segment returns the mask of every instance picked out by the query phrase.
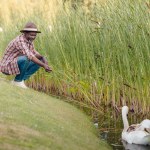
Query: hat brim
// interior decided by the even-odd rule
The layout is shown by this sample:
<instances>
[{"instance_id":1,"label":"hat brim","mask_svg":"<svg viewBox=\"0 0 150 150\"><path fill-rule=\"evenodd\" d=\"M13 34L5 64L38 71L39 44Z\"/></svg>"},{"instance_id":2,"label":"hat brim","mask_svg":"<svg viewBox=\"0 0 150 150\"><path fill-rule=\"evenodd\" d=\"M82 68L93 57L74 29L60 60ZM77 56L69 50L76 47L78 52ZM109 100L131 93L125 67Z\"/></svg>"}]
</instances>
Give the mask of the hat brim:
<instances>
[{"instance_id":1,"label":"hat brim","mask_svg":"<svg viewBox=\"0 0 150 150\"><path fill-rule=\"evenodd\" d=\"M32 32L41 33L41 31L35 31L29 30L31 31L27 30L20 30L21 33L26 32Z\"/></svg>"}]
</instances>

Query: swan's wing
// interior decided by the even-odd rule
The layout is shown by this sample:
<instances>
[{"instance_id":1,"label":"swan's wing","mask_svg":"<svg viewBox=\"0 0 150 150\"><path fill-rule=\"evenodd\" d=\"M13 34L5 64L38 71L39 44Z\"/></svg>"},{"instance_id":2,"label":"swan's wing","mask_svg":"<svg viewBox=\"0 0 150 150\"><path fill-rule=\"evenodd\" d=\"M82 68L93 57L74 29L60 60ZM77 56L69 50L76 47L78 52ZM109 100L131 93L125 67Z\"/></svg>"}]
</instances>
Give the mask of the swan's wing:
<instances>
[{"instance_id":1,"label":"swan's wing","mask_svg":"<svg viewBox=\"0 0 150 150\"><path fill-rule=\"evenodd\" d=\"M134 132L130 132L128 135L127 139L128 143L140 144L145 145L149 145L150 143L150 134L144 131L132 131Z\"/></svg>"},{"instance_id":2,"label":"swan's wing","mask_svg":"<svg viewBox=\"0 0 150 150\"><path fill-rule=\"evenodd\" d=\"M150 120L148 119L143 120L140 124L141 125L145 128L150 128Z\"/></svg>"},{"instance_id":3,"label":"swan's wing","mask_svg":"<svg viewBox=\"0 0 150 150\"><path fill-rule=\"evenodd\" d=\"M137 129L141 126L138 124L133 124L132 126L131 124L127 130L128 133L134 131L139 130Z\"/></svg>"}]
</instances>

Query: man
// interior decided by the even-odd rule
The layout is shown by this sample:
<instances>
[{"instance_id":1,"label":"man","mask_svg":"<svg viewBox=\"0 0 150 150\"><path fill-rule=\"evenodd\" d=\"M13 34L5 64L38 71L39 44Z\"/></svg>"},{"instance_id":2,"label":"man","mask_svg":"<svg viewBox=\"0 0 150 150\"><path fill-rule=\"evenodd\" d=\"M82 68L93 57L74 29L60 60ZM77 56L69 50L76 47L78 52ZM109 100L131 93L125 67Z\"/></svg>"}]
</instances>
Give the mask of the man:
<instances>
[{"instance_id":1,"label":"man","mask_svg":"<svg viewBox=\"0 0 150 150\"><path fill-rule=\"evenodd\" d=\"M46 72L51 72L52 70L48 65L48 64L47 60L34 49L33 40L35 40L37 33L41 33L37 28L35 24L31 22L28 22L25 26L23 30L20 31L22 34L18 36L13 40L9 43L6 49L3 57L0 63L0 72L1 72L7 75L16 75L13 81L11 82L15 85L23 88L27 88L27 87L24 82L26 80L32 75L41 67L43 67L44 68Z\"/></svg>"}]
</instances>

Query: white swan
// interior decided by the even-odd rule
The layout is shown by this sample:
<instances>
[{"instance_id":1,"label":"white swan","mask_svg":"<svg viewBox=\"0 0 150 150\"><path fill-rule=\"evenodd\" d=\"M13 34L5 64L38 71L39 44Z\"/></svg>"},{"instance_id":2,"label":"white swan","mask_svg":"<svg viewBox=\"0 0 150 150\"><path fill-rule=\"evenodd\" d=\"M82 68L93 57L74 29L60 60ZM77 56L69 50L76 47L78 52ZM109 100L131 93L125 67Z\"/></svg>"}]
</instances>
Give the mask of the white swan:
<instances>
[{"instance_id":1,"label":"white swan","mask_svg":"<svg viewBox=\"0 0 150 150\"><path fill-rule=\"evenodd\" d=\"M122 134L122 139L131 144L149 145L150 145L150 120L147 119L142 121L140 124L134 124L130 126L129 125L127 118L128 111L128 107L127 106L123 106L122 109L122 116L124 127Z\"/></svg>"}]
</instances>

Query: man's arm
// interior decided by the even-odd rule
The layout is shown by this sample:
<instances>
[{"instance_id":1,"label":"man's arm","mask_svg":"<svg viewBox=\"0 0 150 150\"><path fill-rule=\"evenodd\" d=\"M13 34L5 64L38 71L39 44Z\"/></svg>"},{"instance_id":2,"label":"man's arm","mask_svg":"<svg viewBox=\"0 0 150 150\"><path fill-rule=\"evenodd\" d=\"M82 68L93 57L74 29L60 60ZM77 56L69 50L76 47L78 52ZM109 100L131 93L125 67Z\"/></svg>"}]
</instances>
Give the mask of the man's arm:
<instances>
[{"instance_id":1,"label":"man's arm","mask_svg":"<svg viewBox=\"0 0 150 150\"><path fill-rule=\"evenodd\" d=\"M44 63L48 65L48 63L47 59L43 56L37 53L35 56L35 57L39 59Z\"/></svg>"},{"instance_id":2,"label":"man's arm","mask_svg":"<svg viewBox=\"0 0 150 150\"><path fill-rule=\"evenodd\" d=\"M49 65L41 61L36 57L32 57L32 61L45 69L46 72L51 72L53 70L48 66ZM41 57L40 56L40 58L41 58Z\"/></svg>"},{"instance_id":3,"label":"man's arm","mask_svg":"<svg viewBox=\"0 0 150 150\"><path fill-rule=\"evenodd\" d=\"M33 43L32 42L31 49L33 50L34 54L35 57L31 60L33 61L45 69L46 72L49 72L53 70L48 66L48 62L44 56L43 56L35 50Z\"/></svg>"}]
</instances>

